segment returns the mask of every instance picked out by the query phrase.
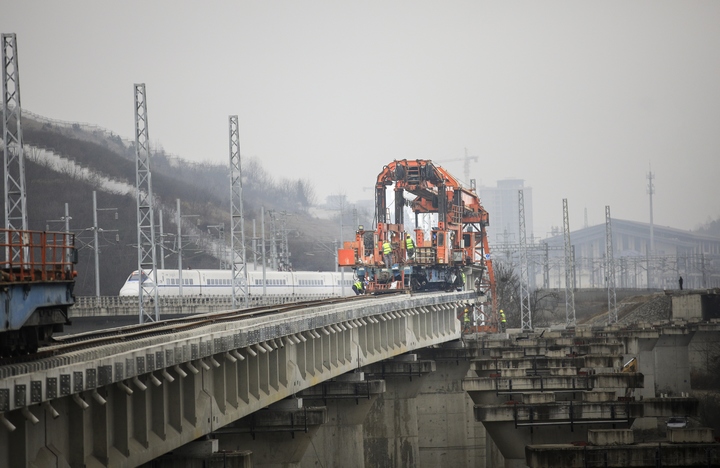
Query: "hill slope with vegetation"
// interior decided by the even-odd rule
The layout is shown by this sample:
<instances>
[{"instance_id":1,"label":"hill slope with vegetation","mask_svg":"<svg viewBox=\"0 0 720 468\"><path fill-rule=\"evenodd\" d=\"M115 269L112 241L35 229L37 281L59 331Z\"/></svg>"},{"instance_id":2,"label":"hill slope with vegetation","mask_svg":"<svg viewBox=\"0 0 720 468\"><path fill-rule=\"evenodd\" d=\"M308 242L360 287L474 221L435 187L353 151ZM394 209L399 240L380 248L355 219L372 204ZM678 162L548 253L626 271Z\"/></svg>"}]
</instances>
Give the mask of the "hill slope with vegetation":
<instances>
[{"instance_id":1,"label":"hill slope with vegetation","mask_svg":"<svg viewBox=\"0 0 720 468\"><path fill-rule=\"evenodd\" d=\"M39 116L22 116L29 229L63 231L64 204L68 203L71 230L76 233L80 250L76 295L95 295L92 191L97 193L101 295L115 295L131 271L137 269L137 214L135 193L115 189L108 179L130 186L135 186L135 152L133 142L127 142L111 132L91 127L52 121ZM224 224L227 244L230 236L230 189L229 166L192 163L159 151L151 154L153 193L162 210L166 268L177 268L177 255L174 251L176 226L175 221L176 200L180 198L183 217L189 215L183 222L183 266L193 268L218 268L221 261L211 255L217 248L220 225ZM245 230L248 261L252 261L253 219L260 235L260 207L266 209L266 238L270 239L269 212L283 213L293 267L297 270L334 270L333 250L327 247L334 236L321 234L339 230L333 221L314 219L308 214L315 201L313 186L306 180L275 180L256 159L242 159ZM52 164L42 155L49 151L68 163L60 166ZM159 239L160 211L156 209L156 232Z\"/></svg>"}]
</instances>

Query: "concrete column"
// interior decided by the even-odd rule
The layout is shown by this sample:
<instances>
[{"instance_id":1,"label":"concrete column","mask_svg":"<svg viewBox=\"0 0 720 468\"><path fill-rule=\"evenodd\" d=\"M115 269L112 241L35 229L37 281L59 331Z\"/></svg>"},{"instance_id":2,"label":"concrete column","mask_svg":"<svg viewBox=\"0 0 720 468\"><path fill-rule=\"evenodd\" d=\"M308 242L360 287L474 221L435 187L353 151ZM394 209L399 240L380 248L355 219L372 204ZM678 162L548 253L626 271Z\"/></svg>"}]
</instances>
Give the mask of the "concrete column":
<instances>
[{"instance_id":1,"label":"concrete column","mask_svg":"<svg viewBox=\"0 0 720 468\"><path fill-rule=\"evenodd\" d=\"M108 464L110 435L108 425L108 417L109 411L108 396L105 389L100 389L97 394L101 398L105 400L104 404L93 398L89 398L92 408L91 419L92 435L92 452L94 457L102 464Z\"/></svg>"},{"instance_id":2,"label":"concrete column","mask_svg":"<svg viewBox=\"0 0 720 468\"><path fill-rule=\"evenodd\" d=\"M112 403L113 445L123 456L129 456L129 450L131 415L131 409L130 404L131 396L120 390L114 387L111 392L115 395L111 399ZM140 390L133 390L133 392Z\"/></svg>"},{"instance_id":3,"label":"concrete column","mask_svg":"<svg viewBox=\"0 0 720 468\"><path fill-rule=\"evenodd\" d=\"M321 426L314 432L306 435L311 437L311 446L305 453L298 466L302 468L314 468L318 466L333 467L364 467L364 459L363 423L372 405L372 401L375 397L371 399L362 399L357 401L353 399L337 400L329 400L326 406L328 414L328 423ZM323 404L322 400L305 400L306 404Z\"/></svg>"},{"instance_id":4,"label":"concrete column","mask_svg":"<svg viewBox=\"0 0 720 468\"><path fill-rule=\"evenodd\" d=\"M29 456L28 451L28 427L31 423L26 420L18 410L5 414L6 419L17 428L7 436L9 468L20 468L28 466ZM3 426L2 431L6 430Z\"/></svg>"},{"instance_id":5,"label":"concrete column","mask_svg":"<svg viewBox=\"0 0 720 468\"><path fill-rule=\"evenodd\" d=\"M227 367L235 365L225 360L222 356L216 356L215 361L220 364L220 367L216 368L212 366L211 371L213 382L213 391L214 401L219 411L224 415L226 411L226 375Z\"/></svg>"},{"instance_id":6,"label":"concrete column","mask_svg":"<svg viewBox=\"0 0 720 468\"><path fill-rule=\"evenodd\" d=\"M486 432L482 423L474 421L474 402L462 388L461 382L470 369L470 361L436 361L436 371L423 377L422 384L416 399L418 417L419 449L420 458L417 466L423 468L431 468L443 466L451 466L456 468L485 466L485 446Z\"/></svg>"},{"instance_id":7,"label":"concrete column","mask_svg":"<svg viewBox=\"0 0 720 468\"><path fill-rule=\"evenodd\" d=\"M87 453L87 448L90 442L91 436L86 429L89 425L86 422L86 418L90 417L89 413L92 409L83 410L69 397L65 398L69 401L68 406L68 445L67 460L71 466L84 466Z\"/></svg>"},{"instance_id":8,"label":"concrete column","mask_svg":"<svg viewBox=\"0 0 720 468\"><path fill-rule=\"evenodd\" d=\"M161 386L156 386L151 384L148 388L151 398L151 405L150 412L152 432L156 434L163 442L166 438L167 408L166 403L167 397L166 393L167 389L167 382L163 380Z\"/></svg>"},{"instance_id":9,"label":"concrete column","mask_svg":"<svg viewBox=\"0 0 720 468\"><path fill-rule=\"evenodd\" d=\"M196 405L196 394L201 387L202 377L202 368L200 365L199 374L193 374L192 371L188 372L188 376L182 382L182 394L183 416L185 420L189 422L191 426L195 426L198 424L197 409L203 406L201 404Z\"/></svg>"},{"instance_id":10,"label":"concrete column","mask_svg":"<svg viewBox=\"0 0 720 468\"><path fill-rule=\"evenodd\" d=\"M145 377L138 380L146 387L146 391L142 391L136 386L134 386L134 392L132 396L131 411L132 409L132 430L133 438L145 448L149 448L149 417L147 409L151 391L147 386L152 386L149 378Z\"/></svg>"},{"instance_id":11,"label":"concrete column","mask_svg":"<svg viewBox=\"0 0 720 468\"><path fill-rule=\"evenodd\" d=\"M398 377L386 376L386 392L374 400L363 425L364 449L364 466L380 468L405 467L417 467L419 462L418 435L418 410L415 398L422 385L423 377Z\"/></svg>"},{"instance_id":12,"label":"concrete column","mask_svg":"<svg viewBox=\"0 0 720 468\"><path fill-rule=\"evenodd\" d=\"M684 392L690 392L690 369L688 348L692 335L688 334L681 334L671 335L665 334L661 336L656 345L654 354L656 394L665 393L674 396L679 396Z\"/></svg>"},{"instance_id":13,"label":"concrete column","mask_svg":"<svg viewBox=\"0 0 720 468\"><path fill-rule=\"evenodd\" d=\"M174 369L167 372L175 379L172 383L165 381L163 385L167 386L168 412L168 424L180 434L182 431L183 411L182 398L182 390L183 378Z\"/></svg>"}]
</instances>

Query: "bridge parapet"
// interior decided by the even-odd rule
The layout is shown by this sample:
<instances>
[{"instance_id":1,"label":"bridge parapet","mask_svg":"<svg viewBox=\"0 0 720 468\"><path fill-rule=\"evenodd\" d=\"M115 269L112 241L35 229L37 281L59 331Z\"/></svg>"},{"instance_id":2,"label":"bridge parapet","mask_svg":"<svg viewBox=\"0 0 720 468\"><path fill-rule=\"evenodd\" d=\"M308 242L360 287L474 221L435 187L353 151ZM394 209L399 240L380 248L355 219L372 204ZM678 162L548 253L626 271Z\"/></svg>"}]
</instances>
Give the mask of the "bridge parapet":
<instances>
[{"instance_id":1,"label":"bridge parapet","mask_svg":"<svg viewBox=\"0 0 720 468\"><path fill-rule=\"evenodd\" d=\"M104 317L135 316L139 314L138 298L129 296L79 296L69 311L71 317ZM188 295L183 297L173 296L161 296L157 299L161 317L165 316L190 315L202 313L211 313L233 309L232 296L216 296ZM306 301L310 301L329 298L325 295L287 295L260 296L254 295L249 297L249 307L255 307L288 304Z\"/></svg>"}]
</instances>

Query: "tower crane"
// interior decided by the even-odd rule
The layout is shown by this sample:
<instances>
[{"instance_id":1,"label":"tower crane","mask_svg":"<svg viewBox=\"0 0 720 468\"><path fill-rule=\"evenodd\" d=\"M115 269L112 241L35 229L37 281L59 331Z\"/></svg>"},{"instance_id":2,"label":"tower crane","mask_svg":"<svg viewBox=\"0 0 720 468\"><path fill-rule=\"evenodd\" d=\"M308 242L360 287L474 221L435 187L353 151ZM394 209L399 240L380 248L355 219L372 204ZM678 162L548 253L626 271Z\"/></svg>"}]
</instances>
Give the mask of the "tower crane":
<instances>
[{"instance_id":1,"label":"tower crane","mask_svg":"<svg viewBox=\"0 0 720 468\"><path fill-rule=\"evenodd\" d=\"M464 182L468 184L470 183L470 161L478 162L479 160L477 156L469 156L468 153L467 148L465 148L465 155L463 158L459 158L444 160L438 160L437 163L445 163L463 161L464 163Z\"/></svg>"}]
</instances>

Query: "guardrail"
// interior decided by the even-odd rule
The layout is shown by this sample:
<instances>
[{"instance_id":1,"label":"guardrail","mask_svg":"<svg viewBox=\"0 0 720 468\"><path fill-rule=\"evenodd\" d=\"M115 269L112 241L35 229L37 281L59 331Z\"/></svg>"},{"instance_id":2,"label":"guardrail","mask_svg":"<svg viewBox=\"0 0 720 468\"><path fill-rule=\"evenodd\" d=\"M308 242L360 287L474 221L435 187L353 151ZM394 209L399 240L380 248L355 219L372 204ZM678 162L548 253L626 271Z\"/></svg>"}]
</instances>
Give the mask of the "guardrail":
<instances>
[{"instance_id":1,"label":"guardrail","mask_svg":"<svg viewBox=\"0 0 720 468\"><path fill-rule=\"evenodd\" d=\"M76 298L75 304L70 310L70 317L109 316L122 316L138 314L139 307L137 298L130 296L82 296ZM157 301L160 308L160 315L187 315L191 314L213 312L232 309L232 296L210 296L192 295L190 296L160 296ZM314 300L328 298L328 295L278 295L274 296L249 296L249 307L285 304L309 300Z\"/></svg>"},{"instance_id":2,"label":"guardrail","mask_svg":"<svg viewBox=\"0 0 720 468\"><path fill-rule=\"evenodd\" d=\"M2 258L0 265L2 272L2 282L73 280L74 235L70 233L4 229L0 229L0 254Z\"/></svg>"}]
</instances>

